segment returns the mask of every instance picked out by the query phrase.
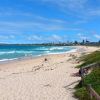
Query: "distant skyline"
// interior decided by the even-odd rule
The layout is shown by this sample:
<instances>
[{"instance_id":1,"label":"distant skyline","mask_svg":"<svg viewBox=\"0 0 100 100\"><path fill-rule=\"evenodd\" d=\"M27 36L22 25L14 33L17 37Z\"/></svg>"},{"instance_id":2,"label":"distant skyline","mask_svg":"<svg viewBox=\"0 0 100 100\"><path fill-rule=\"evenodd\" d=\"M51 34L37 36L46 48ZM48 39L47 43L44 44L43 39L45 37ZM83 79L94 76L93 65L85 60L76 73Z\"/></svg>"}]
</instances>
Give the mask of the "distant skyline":
<instances>
[{"instance_id":1,"label":"distant skyline","mask_svg":"<svg viewBox=\"0 0 100 100\"><path fill-rule=\"evenodd\" d=\"M83 39L87 39L91 41L99 41L100 39L100 0L0 0L0 43L35 43L54 42L62 42L73 41L77 40L78 41L82 41Z\"/></svg>"}]
</instances>

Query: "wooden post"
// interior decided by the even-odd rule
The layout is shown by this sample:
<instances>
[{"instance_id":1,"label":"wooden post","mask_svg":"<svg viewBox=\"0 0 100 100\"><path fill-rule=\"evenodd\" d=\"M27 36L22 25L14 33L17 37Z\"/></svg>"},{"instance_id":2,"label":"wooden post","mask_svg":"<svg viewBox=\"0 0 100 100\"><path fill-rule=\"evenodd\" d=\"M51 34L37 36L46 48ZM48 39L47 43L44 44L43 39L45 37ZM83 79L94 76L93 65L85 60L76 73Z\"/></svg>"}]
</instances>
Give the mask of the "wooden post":
<instances>
[{"instance_id":1,"label":"wooden post","mask_svg":"<svg viewBox=\"0 0 100 100\"><path fill-rule=\"evenodd\" d=\"M84 70L87 68L91 68L98 67L99 66L100 68L100 63L95 63L88 65L82 68L80 68L79 73L79 74L81 77L81 85L84 85L84 72L85 74ZM93 96L96 100L100 100L100 95L92 88L91 84L87 84L89 85L86 85L86 88L89 93L90 97L91 100L93 99Z\"/></svg>"},{"instance_id":2,"label":"wooden post","mask_svg":"<svg viewBox=\"0 0 100 100\"><path fill-rule=\"evenodd\" d=\"M80 69L81 73L81 75L82 87L84 84L84 69L82 68Z\"/></svg>"},{"instance_id":3,"label":"wooden post","mask_svg":"<svg viewBox=\"0 0 100 100\"><path fill-rule=\"evenodd\" d=\"M94 98L93 97L91 91L91 83L90 85L89 83L87 88L90 96L90 99Z\"/></svg>"},{"instance_id":4,"label":"wooden post","mask_svg":"<svg viewBox=\"0 0 100 100\"><path fill-rule=\"evenodd\" d=\"M87 88L88 93L89 91L90 99L93 99L93 96L96 100L100 100L100 97L98 93L92 88L91 84L89 84L88 83Z\"/></svg>"}]
</instances>

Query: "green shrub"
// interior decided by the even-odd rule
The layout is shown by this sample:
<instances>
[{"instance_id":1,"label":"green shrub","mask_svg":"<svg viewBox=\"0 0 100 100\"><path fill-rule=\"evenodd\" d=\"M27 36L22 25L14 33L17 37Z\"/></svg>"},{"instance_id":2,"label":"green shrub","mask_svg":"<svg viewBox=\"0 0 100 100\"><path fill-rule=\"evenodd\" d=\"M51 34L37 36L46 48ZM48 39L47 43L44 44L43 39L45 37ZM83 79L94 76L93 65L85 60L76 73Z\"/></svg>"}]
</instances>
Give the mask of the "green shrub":
<instances>
[{"instance_id":1,"label":"green shrub","mask_svg":"<svg viewBox=\"0 0 100 100\"><path fill-rule=\"evenodd\" d=\"M94 67L91 73L84 78L84 86L81 86L79 83L76 87L76 90L75 95L78 99L79 97L79 100L90 100L89 95L85 87L85 85L90 84L91 84L92 88L100 95L100 66L99 66L95 68ZM100 51L95 51L97 52L94 52L90 54L84 56L81 60L82 61L84 61L83 64L82 64L78 67L84 67L86 65L98 62L100 62ZM92 99L95 100L95 98Z\"/></svg>"},{"instance_id":2,"label":"green shrub","mask_svg":"<svg viewBox=\"0 0 100 100\"><path fill-rule=\"evenodd\" d=\"M81 67L94 63L100 63L100 51L96 51L92 53L84 56L80 58L82 59L80 61L84 62L83 63L77 67Z\"/></svg>"}]
</instances>

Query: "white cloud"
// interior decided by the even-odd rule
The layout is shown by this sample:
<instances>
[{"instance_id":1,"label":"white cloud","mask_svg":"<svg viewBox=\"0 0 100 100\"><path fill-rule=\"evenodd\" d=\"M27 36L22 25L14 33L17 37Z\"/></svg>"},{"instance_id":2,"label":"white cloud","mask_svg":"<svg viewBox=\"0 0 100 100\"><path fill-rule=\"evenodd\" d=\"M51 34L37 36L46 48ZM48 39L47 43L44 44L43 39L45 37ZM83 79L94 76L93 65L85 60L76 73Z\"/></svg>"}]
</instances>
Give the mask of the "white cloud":
<instances>
[{"instance_id":1,"label":"white cloud","mask_svg":"<svg viewBox=\"0 0 100 100\"><path fill-rule=\"evenodd\" d=\"M88 0L39 0L41 1L50 5L47 5L52 7L52 5L60 10L64 12L68 15L69 13L69 15L84 19L90 19L91 15L92 17L95 16L100 16L100 6L97 5L98 6L94 6L91 2L91 0L90 1ZM99 2L100 4L100 1L98 0L96 1L92 1L98 3L100 5Z\"/></svg>"},{"instance_id":2,"label":"white cloud","mask_svg":"<svg viewBox=\"0 0 100 100\"><path fill-rule=\"evenodd\" d=\"M76 8L83 8L83 4L85 4L87 0L54 0L56 1L52 0L41 0L44 2L50 2L57 5L61 7L67 7L65 8L69 7L70 9L78 7Z\"/></svg>"},{"instance_id":3,"label":"white cloud","mask_svg":"<svg viewBox=\"0 0 100 100\"><path fill-rule=\"evenodd\" d=\"M41 41L42 39L42 37L37 35L30 35L32 36L28 36L28 40L30 40L33 41L31 40L37 41Z\"/></svg>"},{"instance_id":4,"label":"white cloud","mask_svg":"<svg viewBox=\"0 0 100 100\"><path fill-rule=\"evenodd\" d=\"M62 37L55 34L51 36L52 40L59 41L63 40L62 39Z\"/></svg>"},{"instance_id":5,"label":"white cloud","mask_svg":"<svg viewBox=\"0 0 100 100\"><path fill-rule=\"evenodd\" d=\"M80 12L80 9L82 13L82 9L83 11L88 0L39 0L45 3L51 3L51 5L53 5L57 7L61 10L68 13L67 9L68 10L69 10L73 12Z\"/></svg>"},{"instance_id":6,"label":"white cloud","mask_svg":"<svg viewBox=\"0 0 100 100\"><path fill-rule=\"evenodd\" d=\"M40 34L42 35L34 34L33 35L26 37L25 35L25 37L27 41L40 42L46 42L44 41L49 42L61 42L59 41L63 42L66 41L67 37L68 36L63 36L55 34L51 35L44 35Z\"/></svg>"},{"instance_id":7,"label":"white cloud","mask_svg":"<svg viewBox=\"0 0 100 100\"><path fill-rule=\"evenodd\" d=\"M89 10L89 13L87 13L91 16L100 16L100 9L93 9Z\"/></svg>"},{"instance_id":8,"label":"white cloud","mask_svg":"<svg viewBox=\"0 0 100 100\"><path fill-rule=\"evenodd\" d=\"M0 16L26 16L30 17L31 16L35 16L31 13L23 12L15 11L12 10L12 11L7 10L9 11L0 11Z\"/></svg>"},{"instance_id":9,"label":"white cloud","mask_svg":"<svg viewBox=\"0 0 100 100\"><path fill-rule=\"evenodd\" d=\"M97 37L95 38L100 39L100 35L99 34L95 34L94 37Z\"/></svg>"},{"instance_id":10,"label":"white cloud","mask_svg":"<svg viewBox=\"0 0 100 100\"><path fill-rule=\"evenodd\" d=\"M54 34L52 35L47 37L46 40L50 41L51 42L63 42L67 41L67 35L62 35Z\"/></svg>"},{"instance_id":11,"label":"white cloud","mask_svg":"<svg viewBox=\"0 0 100 100\"><path fill-rule=\"evenodd\" d=\"M0 35L0 40L4 40L13 39L16 37L13 35Z\"/></svg>"},{"instance_id":12,"label":"white cloud","mask_svg":"<svg viewBox=\"0 0 100 100\"><path fill-rule=\"evenodd\" d=\"M77 34L80 39L85 40L90 38L81 33L79 33Z\"/></svg>"},{"instance_id":13,"label":"white cloud","mask_svg":"<svg viewBox=\"0 0 100 100\"><path fill-rule=\"evenodd\" d=\"M80 29L75 27L71 28L72 27L68 24L66 24L66 22L62 20L58 19L50 19L50 20L46 18L41 18L40 20L40 18L36 20L35 19L31 21L16 21L18 22L10 21L1 21L0 24L0 32L5 33L20 33L26 30L37 31L37 32L40 31L51 31L58 30L56 31L61 30L72 30L76 31L77 30L82 30Z\"/></svg>"},{"instance_id":14,"label":"white cloud","mask_svg":"<svg viewBox=\"0 0 100 100\"><path fill-rule=\"evenodd\" d=\"M33 40L36 41L43 41L41 40L46 41L44 40L49 41L61 41L62 39L62 37L58 35L54 34L53 35L45 36L45 37L41 35L40 37L40 35L36 35L28 36L28 38L26 39L33 41Z\"/></svg>"}]
</instances>

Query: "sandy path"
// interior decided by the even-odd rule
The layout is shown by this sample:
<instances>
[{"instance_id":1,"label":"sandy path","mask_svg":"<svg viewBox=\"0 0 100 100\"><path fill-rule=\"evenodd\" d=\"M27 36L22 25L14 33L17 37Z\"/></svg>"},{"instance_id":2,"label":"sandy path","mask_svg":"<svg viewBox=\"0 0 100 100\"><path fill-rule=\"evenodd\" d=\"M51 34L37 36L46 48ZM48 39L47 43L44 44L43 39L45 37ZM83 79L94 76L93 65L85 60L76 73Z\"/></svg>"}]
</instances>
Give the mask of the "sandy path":
<instances>
[{"instance_id":1,"label":"sandy path","mask_svg":"<svg viewBox=\"0 0 100 100\"><path fill-rule=\"evenodd\" d=\"M62 68L58 68L58 69L51 71L47 71L39 73L33 74L35 73L28 73L13 75L9 76L4 79L1 79L0 82L0 90L1 88L0 95L0 100L75 100L72 96L73 89L69 89L65 88L65 86L73 82L73 80L76 81L77 79L78 78L68 77L73 72L69 73L67 72L73 69L72 68L65 70L65 69L63 70ZM61 72L62 70L62 74Z\"/></svg>"}]
</instances>

